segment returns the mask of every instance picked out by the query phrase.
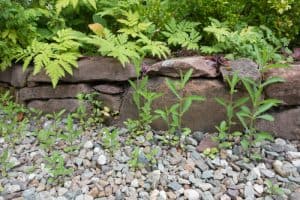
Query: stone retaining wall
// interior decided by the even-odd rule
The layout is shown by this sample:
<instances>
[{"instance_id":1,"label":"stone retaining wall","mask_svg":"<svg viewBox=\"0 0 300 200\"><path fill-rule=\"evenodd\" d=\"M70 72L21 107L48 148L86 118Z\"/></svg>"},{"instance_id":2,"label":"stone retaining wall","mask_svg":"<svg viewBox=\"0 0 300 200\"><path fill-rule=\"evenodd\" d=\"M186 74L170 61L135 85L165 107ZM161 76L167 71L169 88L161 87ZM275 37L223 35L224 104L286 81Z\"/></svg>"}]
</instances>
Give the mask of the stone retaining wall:
<instances>
[{"instance_id":1,"label":"stone retaining wall","mask_svg":"<svg viewBox=\"0 0 300 200\"><path fill-rule=\"evenodd\" d=\"M120 115L116 123L120 124L128 118L133 118L137 116L137 111L131 97L133 90L129 87L128 80L136 78L134 67L132 65L128 65L124 68L118 61L112 58L104 57L87 57L78 61L80 67L75 70L73 76L68 76L61 80L56 89L53 89L49 78L43 73L33 76L30 70L23 72L22 66L17 65L4 72L0 72L0 82L3 87L13 87L18 101L27 105L27 106L40 109L46 112L58 111L62 109L69 111L74 111L80 103L76 99L77 93L83 93L98 92L101 101L106 105L116 111L120 111ZM154 109L161 108L171 105L176 100L165 84L166 77L173 78L178 78L180 75L180 71L186 71L192 67L194 71L191 79L184 91L185 94L194 94L206 96L206 101L202 103L195 103L184 117L183 123L194 130L211 131L215 131L215 127L221 120L226 119L225 110L214 101L216 97L228 98L228 90L225 83L222 80L222 74L229 74L233 71L239 71L241 76L250 76L255 79L259 79L260 75L257 69L257 65L251 61L246 59L235 60L228 63L229 68L225 66L219 68L215 62L200 56L192 57L175 58L159 62L150 59L146 59L143 64L143 72L150 76L149 83L149 87L153 90L164 94L162 97L155 101L153 105ZM276 135L290 139L300 139L300 95L300 63L294 63L290 68L284 69L274 69L265 74L264 77L276 76L280 76L286 79L286 83L275 84L267 88L264 95L271 98L278 98L284 102L283 106L273 113L276 119L276 123L259 122L258 127L263 130L274 132ZM165 127L161 120L154 122L153 127L157 129L164 129ZM244 92L239 92L240 97Z\"/></svg>"}]
</instances>

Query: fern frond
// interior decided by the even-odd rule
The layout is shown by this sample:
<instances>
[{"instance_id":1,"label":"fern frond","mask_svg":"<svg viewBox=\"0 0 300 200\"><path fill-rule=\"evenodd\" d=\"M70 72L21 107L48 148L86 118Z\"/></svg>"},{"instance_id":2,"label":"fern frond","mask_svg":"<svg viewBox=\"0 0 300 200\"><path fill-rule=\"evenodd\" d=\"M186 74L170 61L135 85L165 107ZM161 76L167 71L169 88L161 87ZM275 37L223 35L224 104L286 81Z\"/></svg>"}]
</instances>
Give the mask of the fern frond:
<instances>
[{"instance_id":1,"label":"fern frond","mask_svg":"<svg viewBox=\"0 0 300 200\"><path fill-rule=\"evenodd\" d=\"M151 54L152 56L156 56L160 58L166 58L170 53L170 51L166 44L166 43L158 41L153 41L151 40L147 37L143 35L141 35L139 40L136 41L139 43L141 43L141 49L144 53L145 54Z\"/></svg>"}]
</instances>

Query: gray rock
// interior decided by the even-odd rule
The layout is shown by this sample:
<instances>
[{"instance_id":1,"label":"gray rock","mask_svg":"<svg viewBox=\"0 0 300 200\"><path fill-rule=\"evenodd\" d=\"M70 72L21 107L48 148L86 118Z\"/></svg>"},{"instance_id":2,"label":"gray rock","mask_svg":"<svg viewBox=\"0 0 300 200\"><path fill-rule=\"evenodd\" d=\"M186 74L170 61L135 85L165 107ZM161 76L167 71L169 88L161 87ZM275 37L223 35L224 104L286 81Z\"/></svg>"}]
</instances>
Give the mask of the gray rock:
<instances>
[{"instance_id":1,"label":"gray rock","mask_svg":"<svg viewBox=\"0 0 300 200\"><path fill-rule=\"evenodd\" d=\"M236 199L237 196L239 196L239 190L235 189L229 189L228 188L227 193L232 199Z\"/></svg>"},{"instance_id":2,"label":"gray rock","mask_svg":"<svg viewBox=\"0 0 300 200\"><path fill-rule=\"evenodd\" d=\"M131 183L131 187L138 188L139 187L139 183L137 179L133 179L133 181Z\"/></svg>"},{"instance_id":3,"label":"gray rock","mask_svg":"<svg viewBox=\"0 0 300 200\"><path fill-rule=\"evenodd\" d=\"M202 193L201 197L202 195L202 200L214 200L214 198L212 194L210 193L212 192L207 191L203 193Z\"/></svg>"},{"instance_id":4,"label":"gray rock","mask_svg":"<svg viewBox=\"0 0 300 200\"><path fill-rule=\"evenodd\" d=\"M23 196L24 200L35 200L35 188L28 188L30 189L26 189L23 193Z\"/></svg>"},{"instance_id":5,"label":"gray rock","mask_svg":"<svg viewBox=\"0 0 300 200\"><path fill-rule=\"evenodd\" d=\"M260 171L264 176L268 178L272 178L276 176L275 175L274 171L266 169L260 169Z\"/></svg>"},{"instance_id":6,"label":"gray rock","mask_svg":"<svg viewBox=\"0 0 300 200\"><path fill-rule=\"evenodd\" d=\"M9 185L6 187L6 191L9 193L13 193L21 191L21 186L19 185Z\"/></svg>"},{"instance_id":7,"label":"gray rock","mask_svg":"<svg viewBox=\"0 0 300 200\"><path fill-rule=\"evenodd\" d=\"M86 142L85 143L83 147L86 149L92 149L94 146L93 141L90 141L90 140Z\"/></svg>"},{"instance_id":8,"label":"gray rock","mask_svg":"<svg viewBox=\"0 0 300 200\"><path fill-rule=\"evenodd\" d=\"M186 189L185 191L184 189L184 194L185 198L187 198L189 200L198 200L200 199L200 195L198 191L191 189Z\"/></svg>"},{"instance_id":9,"label":"gray rock","mask_svg":"<svg viewBox=\"0 0 300 200\"><path fill-rule=\"evenodd\" d=\"M289 176L288 179L291 181L296 182L294 183L300 184L300 176L296 177Z\"/></svg>"},{"instance_id":10,"label":"gray rock","mask_svg":"<svg viewBox=\"0 0 300 200\"><path fill-rule=\"evenodd\" d=\"M157 198L157 200L167 200L167 196L165 191L161 190L162 191L159 191Z\"/></svg>"},{"instance_id":11,"label":"gray rock","mask_svg":"<svg viewBox=\"0 0 300 200\"><path fill-rule=\"evenodd\" d=\"M197 146L198 144L197 140L196 140L191 137L187 137L186 140L186 144L194 146Z\"/></svg>"},{"instance_id":12,"label":"gray rock","mask_svg":"<svg viewBox=\"0 0 300 200\"><path fill-rule=\"evenodd\" d=\"M107 159L105 155L100 155L97 160L97 163L100 165L105 165L107 163Z\"/></svg>"},{"instance_id":13,"label":"gray rock","mask_svg":"<svg viewBox=\"0 0 300 200\"><path fill-rule=\"evenodd\" d=\"M204 171L202 174L202 178L204 179L208 179L214 177L214 173L213 170L206 170L208 171Z\"/></svg>"},{"instance_id":14,"label":"gray rock","mask_svg":"<svg viewBox=\"0 0 300 200\"><path fill-rule=\"evenodd\" d=\"M293 192L295 193L291 193L289 196L289 200L299 200L300 198L300 192Z\"/></svg>"},{"instance_id":15,"label":"gray rock","mask_svg":"<svg viewBox=\"0 0 300 200\"><path fill-rule=\"evenodd\" d=\"M82 194L78 196L74 199L77 200L92 200L95 198L91 197L93 196L87 195Z\"/></svg>"},{"instance_id":16,"label":"gray rock","mask_svg":"<svg viewBox=\"0 0 300 200\"><path fill-rule=\"evenodd\" d=\"M174 191L178 191L181 187L182 189L182 185L177 182L172 182L168 184L168 187L172 189Z\"/></svg>"},{"instance_id":17,"label":"gray rock","mask_svg":"<svg viewBox=\"0 0 300 200\"><path fill-rule=\"evenodd\" d=\"M204 133L200 131L195 131L192 136L198 141L196 142L199 142L203 139L204 135Z\"/></svg>"},{"instance_id":18,"label":"gray rock","mask_svg":"<svg viewBox=\"0 0 300 200\"><path fill-rule=\"evenodd\" d=\"M160 178L161 174L160 170L155 170L148 175L148 180L152 186L153 189L157 188Z\"/></svg>"},{"instance_id":19,"label":"gray rock","mask_svg":"<svg viewBox=\"0 0 300 200\"><path fill-rule=\"evenodd\" d=\"M255 192L251 183L252 182L247 182L245 186L244 193L245 199L250 200L254 200L255 198Z\"/></svg>"}]
</instances>

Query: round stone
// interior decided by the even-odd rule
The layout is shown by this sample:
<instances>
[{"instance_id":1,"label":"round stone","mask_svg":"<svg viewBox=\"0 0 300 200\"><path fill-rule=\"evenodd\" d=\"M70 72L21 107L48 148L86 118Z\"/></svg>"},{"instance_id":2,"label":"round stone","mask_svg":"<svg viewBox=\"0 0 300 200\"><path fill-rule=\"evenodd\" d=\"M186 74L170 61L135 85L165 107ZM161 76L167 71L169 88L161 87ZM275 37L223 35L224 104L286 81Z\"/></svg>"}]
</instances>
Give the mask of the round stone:
<instances>
[{"instance_id":1,"label":"round stone","mask_svg":"<svg viewBox=\"0 0 300 200\"><path fill-rule=\"evenodd\" d=\"M100 165L105 165L107 163L107 159L105 155L100 155L97 160L97 163Z\"/></svg>"}]
</instances>

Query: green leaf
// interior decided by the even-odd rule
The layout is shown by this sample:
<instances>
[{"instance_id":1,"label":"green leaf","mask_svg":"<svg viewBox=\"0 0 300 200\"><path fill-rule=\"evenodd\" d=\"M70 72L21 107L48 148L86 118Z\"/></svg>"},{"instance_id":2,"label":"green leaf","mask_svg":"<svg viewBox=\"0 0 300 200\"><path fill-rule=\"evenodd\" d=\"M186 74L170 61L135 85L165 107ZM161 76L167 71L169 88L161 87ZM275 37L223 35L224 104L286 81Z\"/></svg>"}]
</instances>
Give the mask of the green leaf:
<instances>
[{"instance_id":1,"label":"green leaf","mask_svg":"<svg viewBox=\"0 0 300 200\"><path fill-rule=\"evenodd\" d=\"M274 121L274 117L268 114L263 114L265 115L261 115L256 118L263 119L269 121Z\"/></svg>"},{"instance_id":2,"label":"green leaf","mask_svg":"<svg viewBox=\"0 0 300 200\"><path fill-rule=\"evenodd\" d=\"M215 99L217 102L218 103L223 106L226 107L227 105L224 99L220 98L215 98Z\"/></svg>"},{"instance_id":3,"label":"green leaf","mask_svg":"<svg viewBox=\"0 0 300 200\"><path fill-rule=\"evenodd\" d=\"M167 78L166 81L166 83L169 88L176 97L180 99L181 98L176 89L176 87L173 80L172 82L171 80Z\"/></svg>"},{"instance_id":4,"label":"green leaf","mask_svg":"<svg viewBox=\"0 0 300 200\"><path fill-rule=\"evenodd\" d=\"M262 84L262 87L265 87L272 84L277 83L281 83L285 81L283 78L277 77L273 77L268 79Z\"/></svg>"},{"instance_id":5,"label":"green leaf","mask_svg":"<svg viewBox=\"0 0 300 200\"><path fill-rule=\"evenodd\" d=\"M183 79L183 88L185 86L188 81L191 77L193 72L193 69L190 69L184 74Z\"/></svg>"}]
</instances>

